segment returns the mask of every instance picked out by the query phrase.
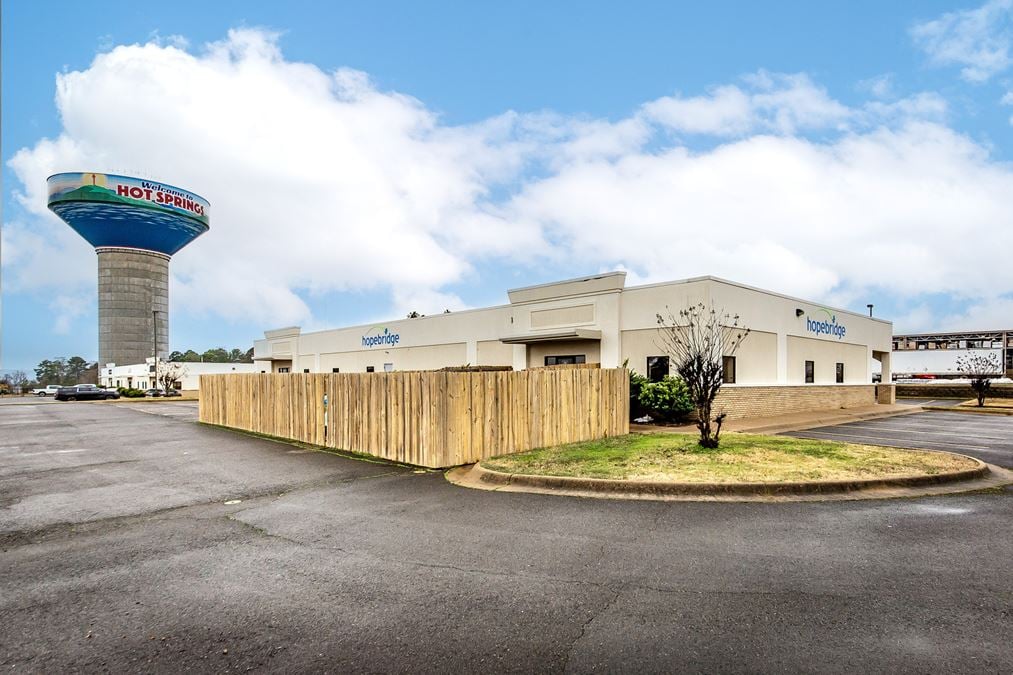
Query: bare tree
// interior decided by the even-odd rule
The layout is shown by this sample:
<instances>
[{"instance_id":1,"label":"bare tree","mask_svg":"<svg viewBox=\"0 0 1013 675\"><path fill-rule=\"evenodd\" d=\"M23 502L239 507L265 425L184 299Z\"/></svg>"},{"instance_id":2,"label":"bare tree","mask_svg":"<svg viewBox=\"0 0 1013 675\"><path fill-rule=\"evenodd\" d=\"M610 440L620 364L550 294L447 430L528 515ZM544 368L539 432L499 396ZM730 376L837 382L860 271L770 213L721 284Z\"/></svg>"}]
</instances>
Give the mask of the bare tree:
<instances>
[{"instance_id":1,"label":"bare tree","mask_svg":"<svg viewBox=\"0 0 1013 675\"><path fill-rule=\"evenodd\" d=\"M9 373L6 379L12 389L12 392L18 394L24 394L30 380L25 372L21 370L16 370Z\"/></svg>"},{"instance_id":2,"label":"bare tree","mask_svg":"<svg viewBox=\"0 0 1013 675\"><path fill-rule=\"evenodd\" d=\"M970 379L970 386L976 395L978 407L983 407L988 392L991 386L991 379L1001 375L1001 365L997 354L993 352L985 354L972 354L968 356L958 358L956 364L958 372L964 377Z\"/></svg>"},{"instance_id":3,"label":"bare tree","mask_svg":"<svg viewBox=\"0 0 1013 675\"><path fill-rule=\"evenodd\" d=\"M722 424L725 418L724 412L712 418L713 404L723 382L724 357L733 356L741 343L750 332L748 328L741 326L739 316L727 314L700 303L680 310L677 315L666 307L667 315L657 314L657 321L660 327L662 346L674 362L676 370L686 384L697 415L697 427L700 433L699 445L706 448L717 448Z\"/></svg>"},{"instance_id":4,"label":"bare tree","mask_svg":"<svg viewBox=\"0 0 1013 675\"><path fill-rule=\"evenodd\" d=\"M166 361L159 361L156 376L156 381L161 387L165 391L172 389L175 382L186 376L187 370L185 366L181 363Z\"/></svg>"}]
</instances>

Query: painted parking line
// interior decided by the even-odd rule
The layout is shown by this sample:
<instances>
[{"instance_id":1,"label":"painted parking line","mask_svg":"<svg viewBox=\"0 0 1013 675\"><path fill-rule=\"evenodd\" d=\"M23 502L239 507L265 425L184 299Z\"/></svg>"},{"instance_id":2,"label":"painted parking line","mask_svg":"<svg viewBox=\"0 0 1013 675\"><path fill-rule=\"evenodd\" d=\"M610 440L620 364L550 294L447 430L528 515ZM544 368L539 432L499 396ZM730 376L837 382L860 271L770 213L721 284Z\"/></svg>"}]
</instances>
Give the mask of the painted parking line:
<instances>
[{"instance_id":1,"label":"painted parking line","mask_svg":"<svg viewBox=\"0 0 1013 675\"><path fill-rule=\"evenodd\" d=\"M879 420L863 420L845 423L839 426L849 426L858 424L871 425L884 425L901 426L911 428L967 429L980 429L985 428L999 430L1006 429L1013 430L1013 424L1001 424L975 423L964 420L937 420L890 418Z\"/></svg>"},{"instance_id":2,"label":"painted parking line","mask_svg":"<svg viewBox=\"0 0 1013 675\"><path fill-rule=\"evenodd\" d=\"M846 433L840 433L829 431L806 431L804 432L794 432L788 435L797 437L827 440L841 440L854 442L859 439L874 441L874 445L887 445L898 447L916 449L929 445L944 446L966 450L987 451L994 449L987 446L977 446L961 443L928 439L897 440L893 437Z\"/></svg>"},{"instance_id":3,"label":"painted parking line","mask_svg":"<svg viewBox=\"0 0 1013 675\"><path fill-rule=\"evenodd\" d=\"M917 413L912 417L923 419L930 417L951 420L962 420L969 423L996 424L1013 424L1009 417L998 415L982 415L974 413L975 408L967 408L971 413L948 411L925 411L921 413Z\"/></svg>"},{"instance_id":4,"label":"painted parking line","mask_svg":"<svg viewBox=\"0 0 1013 675\"><path fill-rule=\"evenodd\" d=\"M863 421L845 423L837 426L846 427L883 427L898 428L908 430L938 430L942 432L967 431L976 431L986 430L990 432L1013 432L1013 425L1008 426L996 425L982 425L950 423L943 422L939 423L935 421L930 422L913 420L903 420L889 419L891 420Z\"/></svg>"},{"instance_id":5,"label":"painted parking line","mask_svg":"<svg viewBox=\"0 0 1013 675\"><path fill-rule=\"evenodd\" d=\"M869 427L891 428L916 431L921 430L939 430L944 433L961 432L969 432L978 433L983 430L998 433L1002 436L1008 437L1013 431L1013 423L1002 424L976 423L969 423L965 420L954 420L953 423L948 423L944 420L904 420L896 418L892 418L888 420L864 421L845 423L837 426L848 428Z\"/></svg>"},{"instance_id":6,"label":"painted parking line","mask_svg":"<svg viewBox=\"0 0 1013 675\"><path fill-rule=\"evenodd\" d=\"M89 449L85 449L71 449L57 450L41 451L29 453L20 453L15 456L17 457L28 457L49 455L56 454L75 454L89 451Z\"/></svg>"},{"instance_id":7,"label":"painted parking line","mask_svg":"<svg viewBox=\"0 0 1013 675\"><path fill-rule=\"evenodd\" d=\"M878 425L847 427L843 425L834 428L844 432L859 432L863 431L880 432L901 432L912 433L919 436L925 435L934 436L945 436L962 438L972 434L978 441L994 441L998 443L1008 442L1011 436L1001 434L993 435L980 433L978 429L969 429L965 431L942 431L930 430L923 427L909 427Z\"/></svg>"}]
</instances>

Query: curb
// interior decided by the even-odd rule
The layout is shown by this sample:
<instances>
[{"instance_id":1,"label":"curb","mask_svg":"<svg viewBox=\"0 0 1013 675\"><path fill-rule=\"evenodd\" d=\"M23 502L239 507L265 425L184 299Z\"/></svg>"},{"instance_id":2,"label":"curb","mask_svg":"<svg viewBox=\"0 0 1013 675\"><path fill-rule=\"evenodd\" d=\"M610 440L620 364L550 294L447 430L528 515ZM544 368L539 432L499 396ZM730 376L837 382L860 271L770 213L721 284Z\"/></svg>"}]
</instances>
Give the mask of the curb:
<instances>
[{"instance_id":1,"label":"curb","mask_svg":"<svg viewBox=\"0 0 1013 675\"><path fill-rule=\"evenodd\" d=\"M968 459L977 465L971 469L943 474L856 480L774 483L762 482L738 483L686 483L641 481L516 474L494 471L475 464L470 471L476 481L491 486L518 486L544 490L595 493L617 497L655 497L678 496L715 497L765 497L823 495L889 488L920 488L950 483L983 479L991 473L989 466L978 459L955 453L944 453Z\"/></svg>"}]
</instances>

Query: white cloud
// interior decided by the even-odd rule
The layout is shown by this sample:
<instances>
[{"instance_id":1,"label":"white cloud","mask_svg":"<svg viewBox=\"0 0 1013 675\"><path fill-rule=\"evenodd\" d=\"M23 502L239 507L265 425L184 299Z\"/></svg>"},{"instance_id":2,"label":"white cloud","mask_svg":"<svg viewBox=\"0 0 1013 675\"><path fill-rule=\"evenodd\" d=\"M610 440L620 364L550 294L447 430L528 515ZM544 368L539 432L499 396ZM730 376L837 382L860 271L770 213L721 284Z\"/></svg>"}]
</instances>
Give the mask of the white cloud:
<instances>
[{"instance_id":1,"label":"white cloud","mask_svg":"<svg viewBox=\"0 0 1013 675\"><path fill-rule=\"evenodd\" d=\"M742 85L726 85L712 88L707 95L690 97L668 96L647 103L642 108L641 117L678 133L726 137L739 137L760 133L792 135L813 131L844 131L868 128L913 117L943 119L947 112L946 101L936 94L927 92L890 102L875 100L856 108L849 107L832 98L825 88L818 86L805 74L778 74L762 71L743 78ZM889 81L871 84L878 98L887 98Z\"/></svg>"},{"instance_id":2,"label":"white cloud","mask_svg":"<svg viewBox=\"0 0 1013 675\"><path fill-rule=\"evenodd\" d=\"M1003 297L993 297L970 302L966 310L946 317L942 322L950 330L1004 330L1013 328L1013 295Z\"/></svg>"},{"instance_id":3,"label":"white cloud","mask_svg":"<svg viewBox=\"0 0 1013 675\"><path fill-rule=\"evenodd\" d=\"M953 65L962 66L961 74L964 79L973 82L982 82L1007 69L1013 64L1013 0L991 0L976 9L948 12L935 19L915 25L910 32L915 41L928 55L933 63L940 65Z\"/></svg>"},{"instance_id":4,"label":"white cloud","mask_svg":"<svg viewBox=\"0 0 1013 675\"><path fill-rule=\"evenodd\" d=\"M883 74L861 81L857 85L857 90L866 92L878 98L889 98L893 96L895 88L894 76L891 73Z\"/></svg>"},{"instance_id":5,"label":"white cloud","mask_svg":"<svg viewBox=\"0 0 1013 675\"><path fill-rule=\"evenodd\" d=\"M910 121L896 129L881 128L862 134L846 134L829 143L777 136L752 136L696 154L678 146L659 153L641 151L615 161L577 164L527 186L510 207L518 216L546 224L550 238L566 249L566 258L596 262L621 261L650 279L714 274L808 297L823 297L844 287L855 289L884 288L893 294L950 293L984 296L1013 287L1013 266L1008 264L1008 252L1013 245L1013 170L989 159L986 151L971 140L935 123Z\"/></svg>"},{"instance_id":6,"label":"white cloud","mask_svg":"<svg viewBox=\"0 0 1013 675\"><path fill-rule=\"evenodd\" d=\"M49 302L49 308L53 315L52 331L57 334L66 334L70 332L74 320L92 310L95 302L94 294L84 293L73 294L59 294Z\"/></svg>"},{"instance_id":7,"label":"white cloud","mask_svg":"<svg viewBox=\"0 0 1013 675\"><path fill-rule=\"evenodd\" d=\"M939 318L926 303L920 303L906 310L903 314L891 317L894 327L894 333L899 334L926 331L932 331L936 326ZM976 328L981 329L982 325ZM958 327L953 330L959 330Z\"/></svg>"},{"instance_id":8,"label":"white cloud","mask_svg":"<svg viewBox=\"0 0 1013 675\"><path fill-rule=\"evenodd\" d=\"M19 151L9 163L24 185L23 206L37 218L38 231L61 233L46 255L60 264L95 268L91 250L45 209L45 177L52 172L81 169L113 172L118 166L149 167L149 176L194 190L211 200L212 229L174 259L175 291L188 309L269 322L297 322L308 318L309 310L297 290L328 291L354 288L437 287L458 280L470 270L470 257L490 251L505 255L522 246L537 246L539 232L530 229L507 236L507 226L478 207L499 172L513 173L509 163L518 161L492 125L463 128L442 127L434 114L412 97L379 91L363 73L345 70L327 74L312 65L284 61L272 34L241 29L197 56L182 50L173 42L119 47L97 56L89 69L57 76L57 104L65 127L62 136ZM30 277L29 269L14 262L18 278Z\"/></svg>"},{"instance_id":9,"label":"white cloud","mask_svg":"<svg viewBox=\"0 0 1013 675\"><path fill-rule=\"evenodd\" d=\"M716 135L733 135L742 134L754 129L758 121L750 97L737 86L727 85L712 89L708 95L685 98L674 96L658 99L644 106L645 115L653 121L680 132Z\"/></svg>"},{"instance_id":10,"label":"white cloud","mask_svg":"<svg viewBox=\"0 0 1013 675\"><path fill-rule=\"evenodd\" d=\"M851 114L846 107L831 98L825 89L815 85L806 74L775 74L762 72L745 77L743 86L727 85L713 88L708 95L685 98L674 96L660 98L645 105L643 111L645 116L655 122L678 132L726 136L734 136L763 131L786 134L813 129L833 128L843 125Z\"/></svg>"},{"instance_id":11,"label":"white cloud","mask_svg":"<svg viewBox=\"0 0 1013 675\"><path fill-rule=\"evenodd\" d=\"M1008 106L1013 106L1013 91L1009 91L1000 99L1000 104ZM1009 119L1010 124L1013 125L1013 115Z\"/></svg>"},{"instance_id":12,"label":"white cloud","mask_svg":"<svg viewBox=\"0 0 1013 675\"><path fill-rule=\"evenodd\" d=\"M957 294L979 303L1013 291L1013 168L991 158L986 148L946 126L946 100L931 92L846 106L804 74L757 73L699 96L660 98L617 120L508 112L472 125L450 126L414 97L380 90L365 73L349 70L331 72L285 60L273 34L243 29L195 54L171 42L121 47L99 55L88 69L58 76L56 101L65 127L61 135L17 152L9 163L24 187L20 199L28 216L4 229L5 273L13 289L54 294L94 293L94 255L87 244L45 209L45 176L58 171L81 170L139 173L192 189L211 200L212 230L174 257L173 310L258 323L266 328L288 324L314 325L312 298L337 291L370 290L389 293L393 315L463 308L465 303L448 288L471 277L478 262L516 266L564 264L589 270L628 268L632 280L652 281L711 274L814 299L859 298L872 289L911 299L926 293ZM676 137L701 133L716 145L693 150ZM35 272L41 264L60 270L57 282Z\"/></svg>"}]
</instances>

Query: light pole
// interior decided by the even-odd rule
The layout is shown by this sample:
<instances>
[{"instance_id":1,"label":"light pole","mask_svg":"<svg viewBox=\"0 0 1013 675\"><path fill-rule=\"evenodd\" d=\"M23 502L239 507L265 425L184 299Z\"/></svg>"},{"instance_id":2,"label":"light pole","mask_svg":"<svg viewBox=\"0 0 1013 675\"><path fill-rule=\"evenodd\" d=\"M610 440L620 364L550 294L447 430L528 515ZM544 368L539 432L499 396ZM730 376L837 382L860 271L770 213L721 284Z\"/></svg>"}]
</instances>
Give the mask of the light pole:
<instances>
[{"instance_id":1,"label":"light pole","mask_svg":"<svg viewBox=\"0 0 1013 675\"><path fill-rule=\"evenodd\" d=\"M153 339L154 375L152 378L154 384L153 388L158 389L158 359L157 348L158 340L157 315L159 310L152 310L153 324Z\"/></svg>"}]
</instances>

